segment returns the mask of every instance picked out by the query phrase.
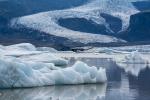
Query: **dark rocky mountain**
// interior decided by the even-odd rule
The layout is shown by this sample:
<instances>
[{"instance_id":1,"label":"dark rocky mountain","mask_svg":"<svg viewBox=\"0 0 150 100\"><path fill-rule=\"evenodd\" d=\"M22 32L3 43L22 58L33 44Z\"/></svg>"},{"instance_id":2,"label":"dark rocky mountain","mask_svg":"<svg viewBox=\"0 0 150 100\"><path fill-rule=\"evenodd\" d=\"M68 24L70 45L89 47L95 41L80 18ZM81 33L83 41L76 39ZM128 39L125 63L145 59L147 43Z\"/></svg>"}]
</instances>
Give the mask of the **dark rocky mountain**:
<instances>
[{"instance_id":1,"label":"dark rocky mountain","mask_svg":"<svg viewBox=\"0 0 150 100\"><path fill-rule=\"evenodd\" d=\"M131 16L130 21L130 25L128 29L120 36L125 39L126 39L126 40L131 42L140 41L150 41L150 11L144 11L146 12L141 12Z\"/></svg>"},{"instance_id":2,"label":"dark rocky mountain","mask_svg":"<svg viewBox=\"0 0 150 100\"><path fill-rule=\"evenodd\" d=\"M150 1L148 0L144 1L139 1L131 3L137 8L137 9L141 11L150 10Z\"/></svg>"}]
</instances>

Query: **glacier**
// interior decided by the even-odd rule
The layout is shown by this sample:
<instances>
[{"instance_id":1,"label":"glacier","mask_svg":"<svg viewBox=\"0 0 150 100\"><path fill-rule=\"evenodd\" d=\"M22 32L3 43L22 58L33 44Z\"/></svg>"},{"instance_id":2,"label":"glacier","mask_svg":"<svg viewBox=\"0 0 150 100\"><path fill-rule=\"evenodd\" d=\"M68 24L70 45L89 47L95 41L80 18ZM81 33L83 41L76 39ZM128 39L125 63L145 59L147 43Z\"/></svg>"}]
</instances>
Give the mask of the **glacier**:
<instances>
[{"instance_id":1,"label":"glacier","mask_svg":"<svg viewBox=\"0 0 150 100\"><path fill-rule=\"evenodd\" d=\"M130 16L139 12L132 4L132 2L139 1L143 1L141 0L89 0L86 4L76 7L68 9L43 12L31 15L23 16L16 18L12 19L10 23L10 26L14 28L19 28L24 27L40 31L41 32L45 32L45 33L61 37L64 37L77 42L88 43L98 42L105 43L116 42L120 41L121 42L125 42L124 40L115 38L116 37L106 35L96 34L82 32L76 31L71 30L61 26L58 24L58 20L61 18L83 18L89 20L91 20L96 23L99 24L105 25L106 28L113 33L115 33L111 29L109 25L106 21L102 16L100 16L101 13L105 13L113 16L118 18L122 20L122 28L120 31L126 30L128 28L129 24Z\"/></svg>"},{"instance_id":2,"label":"glacier","mask_svg":"<svg viewBox=\"0 0 150 100\"><path fill-rule=\"evenodd\" d=\"M74 65L67 67L63 66L68 64L68 61L60 57L57 57L50 52L44 51L38 51L36 47L34 45L27 43L21 43L23 44L19 44L7 46L0 46L0 88L7 88L26 87L32 87L41 86L54 85L73 84L97 83L105 83L107 80L106 71L103 67L98 68L94 66L89 67L86 63L79 61L77 61ZM18 51L19 55L17 53Z\"/></svg>"}]
</instances>

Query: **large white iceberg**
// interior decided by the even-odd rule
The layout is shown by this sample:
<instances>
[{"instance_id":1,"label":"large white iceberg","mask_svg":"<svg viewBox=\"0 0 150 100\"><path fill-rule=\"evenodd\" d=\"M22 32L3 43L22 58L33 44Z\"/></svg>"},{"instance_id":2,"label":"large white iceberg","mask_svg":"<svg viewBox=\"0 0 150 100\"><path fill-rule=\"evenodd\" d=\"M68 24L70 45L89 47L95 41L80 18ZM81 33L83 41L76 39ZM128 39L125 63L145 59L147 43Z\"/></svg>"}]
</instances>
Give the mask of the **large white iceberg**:
<instances>
[{"instance_id":1,"label":"large white iceberg","mask_svg":"<svg viewBox=\"0 0 150 100\"><path fill-rule=\"evenodd\" d=\"M53 85L72 84L94 83L102 83L106 81L107 80L106 75L105 69L101 68L97 69L96 67L90 67L86 64L82 62L79 61L75 63L72 67L62 68L58 68L53 65L55 64L50 63L32 62L21 61L20 59L9 57L0 57L0 88L4 88L23 87L31 87L38 86Z\"/></svg>"}]
</instances>

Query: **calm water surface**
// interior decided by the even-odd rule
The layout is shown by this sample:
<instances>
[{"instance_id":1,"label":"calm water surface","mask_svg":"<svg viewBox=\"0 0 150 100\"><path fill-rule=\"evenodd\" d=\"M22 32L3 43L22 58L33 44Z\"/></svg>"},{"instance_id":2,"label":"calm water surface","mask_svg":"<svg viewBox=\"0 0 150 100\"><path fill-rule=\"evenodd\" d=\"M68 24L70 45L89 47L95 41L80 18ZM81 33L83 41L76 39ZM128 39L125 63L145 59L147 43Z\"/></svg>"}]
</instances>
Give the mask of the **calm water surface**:
<instances>
[{"instance_id":1,"label":"calm water surface","mask_svg":"<svg viewBox=\"0 0 150 100\"><path fill-rule=\"evenodd\" d=\"M140 64L142 65L132 64L126 64L122 65L122 67L109 59L89 58L69 58L70 62L69 66L70 65L72 65L75 61L80 60L87 63L87 64L91 66L104 67L107 69L107 74L108 80L107 84L93 84L79 85L59 86L40 87L36 88L18 89L12 89L0 90L0 100L150 100L150 68L146 65Z\"/></svg>"}]
</instances>

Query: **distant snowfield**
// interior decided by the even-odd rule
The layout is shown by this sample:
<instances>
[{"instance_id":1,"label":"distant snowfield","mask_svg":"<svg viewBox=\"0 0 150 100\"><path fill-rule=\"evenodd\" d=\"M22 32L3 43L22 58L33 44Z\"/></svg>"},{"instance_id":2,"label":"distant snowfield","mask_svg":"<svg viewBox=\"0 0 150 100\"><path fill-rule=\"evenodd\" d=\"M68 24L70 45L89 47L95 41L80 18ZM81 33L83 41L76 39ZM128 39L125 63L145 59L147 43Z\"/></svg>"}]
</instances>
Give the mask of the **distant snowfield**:
<instances>
[{"instance_id":1,"label":"distant snowfield","mask_svg":"<svg viewBox=\"0 0 150 100\"><path fill-rule=\"evenodd\" d=\"M25 27L44 32L48 34L55 35L55 36L64 37L77 42L88 43L99 42L103 43L118 42L120 41L125 42L124 40L118 39L114 37L105 35L96 34L80 32L71 30L61 26L57 24L58 19L63 18L85 18L85 19L94 21L96 23L105 25L107 29L108 30L112 32L113 32L109 26L106 22L104 18L100 16L100 13L106 13L119 18L122 20L122 30L119 31L121 31L126 29L129 25L130 16L135 13L139 12L132 4L131 2L136 1L143 1L141 0L89 0L89 2L81 6L63 10L59 10L44 12L32 15L25 16L13 19L12 18L11 25L12 27L16 28L20 28L20 25Z\"/></svg>"}]
</instances>

